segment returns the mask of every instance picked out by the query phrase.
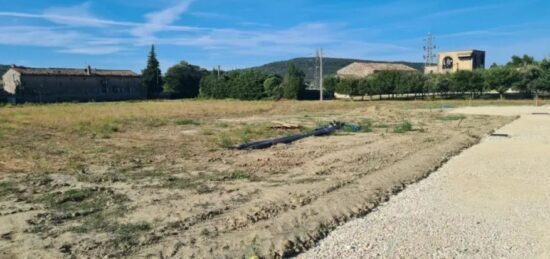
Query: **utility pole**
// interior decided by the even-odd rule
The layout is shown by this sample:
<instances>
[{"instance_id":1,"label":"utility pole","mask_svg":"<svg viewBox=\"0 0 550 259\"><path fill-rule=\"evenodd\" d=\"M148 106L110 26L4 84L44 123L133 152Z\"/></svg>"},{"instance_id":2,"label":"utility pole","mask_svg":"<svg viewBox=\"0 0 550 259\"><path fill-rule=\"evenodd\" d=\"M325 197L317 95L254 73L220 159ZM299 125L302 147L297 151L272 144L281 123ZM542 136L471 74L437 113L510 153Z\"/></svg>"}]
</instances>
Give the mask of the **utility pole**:
<instances>
[{"instance_id":1,"label":"utility pole","mask_svg":"<svg viewBox=\"0 0 550 259\"><path fill-rule=\"evenodd\" d=\"M429 32L427 37L424 41L424 50L425 54L424 55L425 67L432 66L434 63L434 59L436 55L434 53L437 46L435 45L434 38L431 32Z\"/></svg>"},{"instance_id":2,"label":"utility pole","mask_svg":"<svg viewBox=\"0 0 550 259\"><path fill-rule=\"evenodd\" d=\"M320 101L323 101L324 96L323 95L323 61L323 50L321 47L319 55L320 57L320 72L319 70L320 76L319 82L320 88Z\"/></svg>"},{"instance_id":3,"label":"utility pole","mask_svg":"<svg viewBox=\"0 0 550 259\"><path fill-rule=\"evenodd\" d=\"M318 89L320 92L320 101L323 101L323 49L318 49L315 54L315 58L314 69L313 68L314 73L313 84L313 89Z\"/></svg>"}]
</instances>

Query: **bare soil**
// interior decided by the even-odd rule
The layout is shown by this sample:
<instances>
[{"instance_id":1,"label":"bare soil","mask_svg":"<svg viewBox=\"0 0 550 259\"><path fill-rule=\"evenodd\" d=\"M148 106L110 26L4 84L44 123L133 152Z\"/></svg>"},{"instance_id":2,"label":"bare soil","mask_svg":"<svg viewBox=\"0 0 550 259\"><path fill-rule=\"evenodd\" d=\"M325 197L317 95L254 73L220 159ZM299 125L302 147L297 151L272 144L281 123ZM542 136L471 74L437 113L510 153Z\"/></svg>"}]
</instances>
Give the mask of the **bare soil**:
<instances>
[{"instance_id":1,"label":"bare soil","mask_svg":"<svg viewBox=\"0 0 550 259\"><path fill-rule=\"evenodd\" d=\"M245 257L276 258L292 256L313 246L335 228L353 218L365 215L390 196L433 172L451 157L479 141L481 137L511 121L513 117L492 117L480 115L449 115L437 109L416 110L387 105L360 104L321 112L274 112L270 110L229 115L222 114L190 119L156 117L143 121L108 126L78 125L70 129L33 127L31 132L16 124L17 136L5 129L0 157L0 258L96 258L100 257L159 258L233 258ZM333 120L356 122L363 126L364 132L340 132L331 136L305 139L290 145L280 145L265 150L237 151L226 148L240 142L307 131ZM274 120L303 125L303 129L286 131L270 129ZM413 128L403 127L405 121Z\"/></svg>"}]
</instances>

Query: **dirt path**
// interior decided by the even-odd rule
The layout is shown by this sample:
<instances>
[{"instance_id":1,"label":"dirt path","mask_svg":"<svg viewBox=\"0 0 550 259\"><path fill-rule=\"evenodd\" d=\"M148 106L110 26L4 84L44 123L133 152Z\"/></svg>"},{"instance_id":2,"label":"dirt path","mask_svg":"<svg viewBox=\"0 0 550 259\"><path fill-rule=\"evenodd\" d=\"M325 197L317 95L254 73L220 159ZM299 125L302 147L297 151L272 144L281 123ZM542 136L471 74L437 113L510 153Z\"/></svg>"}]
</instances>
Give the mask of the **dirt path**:
<instances>
[{"instance_id":1,"label":"dirt path","mask_svg":"<svg viewBox=\"0 0 550 259\"><path fill-rule=\"evenodd\" d=\"M451 160L437 172L428 178L408 188L364 218L350 222L333 232L315 248L297 258L367 258L371 257L394 258L450 258L550 258L550 115L532 115L533 112L543 113L550 112L550 106L536 108L532 107L483 107L459 109L455 113L506 115L522 115L519 119L496 132L510 134L510 138L490 137Z\"/></svg>"}]
</instances>

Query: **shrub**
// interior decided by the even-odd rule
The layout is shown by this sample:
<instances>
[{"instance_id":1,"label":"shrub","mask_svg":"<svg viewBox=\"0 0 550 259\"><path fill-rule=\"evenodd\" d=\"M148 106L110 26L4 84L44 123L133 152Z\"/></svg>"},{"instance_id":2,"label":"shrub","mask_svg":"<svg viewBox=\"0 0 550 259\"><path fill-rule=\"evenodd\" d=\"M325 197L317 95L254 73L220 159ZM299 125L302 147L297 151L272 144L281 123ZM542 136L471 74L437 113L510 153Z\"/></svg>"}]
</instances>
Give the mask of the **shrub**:
<instances>
[{"instance_id":1,"label":"shrub","mask_svg":"<svg viewBox=\"0 0 550 259\"><path fill-rule=\"evenodd\" d=\"M405 121L396 125L395 125L394 129L394 133L405 133L413 130L413 126L410 122L406 121Z\"/></svg>"}]
</instances>

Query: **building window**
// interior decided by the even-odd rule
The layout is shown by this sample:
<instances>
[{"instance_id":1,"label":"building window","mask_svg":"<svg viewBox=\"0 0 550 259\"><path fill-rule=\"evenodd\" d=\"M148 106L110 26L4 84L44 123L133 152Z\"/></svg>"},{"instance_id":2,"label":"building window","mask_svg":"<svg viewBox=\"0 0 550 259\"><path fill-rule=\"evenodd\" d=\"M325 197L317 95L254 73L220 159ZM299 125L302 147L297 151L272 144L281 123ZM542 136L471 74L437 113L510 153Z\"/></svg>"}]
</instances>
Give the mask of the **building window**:
<instances>
[{"instance_id":1,"label":"building window","mask_svg":"<svg viewBox=\"0 0 550 259\"><path fill-rule=\"evenodd\" d=\"M454 64L453 64L454 62L452 58L450 57L445 57L443 60L442 68L445 69L452 69Z\"/></svg>"}]
</instances>

